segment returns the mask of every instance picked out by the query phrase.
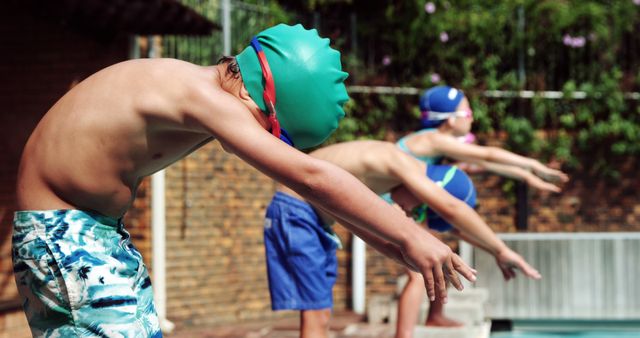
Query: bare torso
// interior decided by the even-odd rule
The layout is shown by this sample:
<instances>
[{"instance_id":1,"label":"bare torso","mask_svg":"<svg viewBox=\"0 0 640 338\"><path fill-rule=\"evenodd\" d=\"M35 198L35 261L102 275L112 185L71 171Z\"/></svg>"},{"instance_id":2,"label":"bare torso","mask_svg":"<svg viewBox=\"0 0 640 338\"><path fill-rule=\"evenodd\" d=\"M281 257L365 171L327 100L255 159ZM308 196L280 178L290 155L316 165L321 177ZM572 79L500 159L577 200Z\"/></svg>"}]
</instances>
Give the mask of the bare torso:
<instances>
[{"instance_id":1,"label":"bare torso","mask_svg":"<svg viewBox=\"0 0 640 338\"><path fill-rule=\"evenodd\" d=\"M87 209L111 216L120 217L125 213L135 196L136 189L142 178L155 172L178 160L212 139L212 135L190 125L183 112L189 101L190 90L195 87L207 90L221 90L216 69L202 67L176 60L166 59L128 61L111 66L91 76L68 92L47 112L35 129L25 146L21 161L17 184L18 207L22 210L77 209Z\"/></svg>"},{"instance_id":2,"label":"bare torso","mask_svg":"<svg viewBox=\"0 0 640 338\"><path fill-rule=\"evenodd\" d=\"M394 144L380 141L355 141L336 144L316 150L310 153L311 156L332 163L345 170L356 177L361 181L370 189L377 194L382 194L388 192L395 187L402 183L400 179L390 171L390 161L394 160L400 151ZM300 199L304 199L290 189L281 185L277 189ZM329 224L333 222L330 216L316 209L325 223Z\"/></svg>"}]
</instances>

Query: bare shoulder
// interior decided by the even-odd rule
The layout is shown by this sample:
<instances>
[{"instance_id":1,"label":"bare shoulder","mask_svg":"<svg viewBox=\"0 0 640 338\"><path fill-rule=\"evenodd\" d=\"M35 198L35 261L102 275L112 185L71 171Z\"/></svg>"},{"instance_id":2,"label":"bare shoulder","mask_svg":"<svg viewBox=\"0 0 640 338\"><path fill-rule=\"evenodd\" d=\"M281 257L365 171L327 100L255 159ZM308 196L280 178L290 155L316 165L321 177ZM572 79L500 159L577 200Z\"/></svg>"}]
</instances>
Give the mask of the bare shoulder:
<instances>
[{"instance_id":1,"label":"bare shoulder","mask_svg":"<svg viewBox=\"0 0 640 338\"><path fill-rule=\"evenodd\" d=\"M440 154L451 146L458 146L462 144L456 138L451 135L444 133L438 132L434 132L424 133L420 135L421 141L422 151L426 154L433 155Z\"/></svg>"},{"instance_id":2,"label":"bare shoulder","mask_svg":"<svg viewBox=\"0 0 640 338\"><path fill-rule=\"evenodd\" d=\"M199 121L202 116L218 115L225 110L219 108L231 105L227 93L222 90L217 73L214 67L206 67L175 59L146 59L127 61L115 66L114 72L118 72L119 77L125 79L122 87L136 94L133 100L137 110L145 114L159 114L161 118L165 118L174 122L175 126L179 125L191 129L202 129L192 123L196 117Z\"/></svg>"},{"instance_id":3,"label":"bare shoulder","mask_svg":"<svg viewBox=\"0 0 640 338\"><path fill-rule=\"evenodd\" d=\"M115 76L120 77L124 77L134 81L138 80L138 78L130 77L134 75L145 75L143 78L150 76L168 76L172 74L177 77L186 72L195 70L202 67L182 60L167 58L159 58L157 59L135 59L123 61L104 68L93 75L89 78L108 76L112 78Z\"/></svg>"},{"instance_id":4,"label":"bare shoulder","mask_svg":"<svg viewBox=\"0 0 640 338\"><path fill-rule=\"evenodd\" d=\"M358 144L354 150L354 153L361 158L362 163L370 172L384 173L388 173L390 168L402 157L403 153L394 143L382 141L361 141L362 143Z\"/></svg>"},{"instance_id":5,"label":"bare shoulder","mask_svg":"<svg viewBox=\"0 0 640 338\"><path fill-rule=\"evenodd\" d=\"M420 135L423 139L428 141L435 142L440 142L454 139L452 136L438 131L434 131L436 132L427 132Z\"/></svg>"},{"instance_id":6,"label":"bare shoulder","mask_svg":"<svg viewBox=\"0 0 640 338\"><path fill-rule=\"evenodd\" d=\"M95 88L103 91L105 95L112 95L116 94L122 97L137 97L151 93L157 93L163 95L174 93L189 87L200 78L206 78L206 68L187 62L175 59L135 59L121 62L105 68L92 75L73 88L77 91L90 91Z\"/></svg>"}]
</instances>

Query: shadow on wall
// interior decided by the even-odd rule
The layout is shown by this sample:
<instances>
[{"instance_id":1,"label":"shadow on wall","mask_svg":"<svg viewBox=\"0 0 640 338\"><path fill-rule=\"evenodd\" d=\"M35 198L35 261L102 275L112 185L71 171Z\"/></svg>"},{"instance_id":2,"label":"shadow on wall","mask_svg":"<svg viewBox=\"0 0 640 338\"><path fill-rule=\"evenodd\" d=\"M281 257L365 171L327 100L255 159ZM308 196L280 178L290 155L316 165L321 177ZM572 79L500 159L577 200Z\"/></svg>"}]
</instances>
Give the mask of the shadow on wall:
<instances>
[{"instance_id":1,"label":"shadow on wall","mask_svg":"<svg viewBox=\"0 0 640 338\"><path fill-rule=\"evenodd\" d=\"M15 194L16 176L23 146L40 119L53 104L78 81L104 67L128 58L128 36L114 36L108 41L98 41L91 36L64 26L58 22L43 20L15 2L10 2L0 13L0 45L5 47L0 55L0 72L3 80L0 84L0 124L0 308L17 307L17 293L12 272L11 253L11 229L13 214L16 208Z\"/></svg>"},{"instance_id":2,"label":"shadow on wall","mask_svg":"<svg viewBox=\"0 0 640 338\"><path fill-rule=\"evenodd\" d=\"M9 307L12 308L19 306L15 285L12 272L11 256L7 257L3 254L8 251L10 254L10 250L4 250L3 248L0 258L0 309ZM6 225L11 223L13 211L6 207L2 207L0 210L0 225L2 230L0 232L0 248L10 247L11 243L11 235L10 227Z\"/></svg>"}]
</instances>

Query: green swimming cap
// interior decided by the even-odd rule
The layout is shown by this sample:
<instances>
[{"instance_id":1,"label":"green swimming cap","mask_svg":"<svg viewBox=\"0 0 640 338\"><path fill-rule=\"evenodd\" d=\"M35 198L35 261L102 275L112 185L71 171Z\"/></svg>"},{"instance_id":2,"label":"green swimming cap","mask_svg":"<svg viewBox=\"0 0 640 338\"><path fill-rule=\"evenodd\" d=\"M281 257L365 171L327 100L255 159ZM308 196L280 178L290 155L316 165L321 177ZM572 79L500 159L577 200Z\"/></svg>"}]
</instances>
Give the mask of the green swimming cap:
<instances>
[{"instance_id":1,"label":"green swimming cap","mask_svg":"<svg viewBox=\"0 0 640 338\"><path fill-rule=\"evenodd\" d=\"M348 74L342 70L339 52L329 47L329 39L320 37L315 29L307 30L300 24L293 26L280 24L263 31L256 36L265 54L274 79L276 90L276 106L277 116L281 126L292 140L296 148L303 149L319 145L338 127L338 123L345 115L342 105L349 99L344 83ZM244 84L253 100L264 112L269 113L263 98L264 83L262 70L255 50L250 46L236 56Z\"/></svg>"}]
</instances>

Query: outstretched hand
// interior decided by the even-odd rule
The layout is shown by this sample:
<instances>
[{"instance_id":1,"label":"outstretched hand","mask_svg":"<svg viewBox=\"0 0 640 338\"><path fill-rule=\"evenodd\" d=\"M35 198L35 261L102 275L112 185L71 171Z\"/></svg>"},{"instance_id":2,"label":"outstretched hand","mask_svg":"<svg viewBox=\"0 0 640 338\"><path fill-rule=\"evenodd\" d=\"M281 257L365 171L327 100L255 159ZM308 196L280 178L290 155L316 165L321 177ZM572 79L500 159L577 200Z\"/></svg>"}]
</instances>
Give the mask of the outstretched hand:
<instances>
[{"instance_id":1,"label":"outstretched hand","mask_svg":"<svg viewBox=\"0 0 640 338\"><path fill-rule=\"evenodd\" d=\"M551 182L560 182L564 183L569 181L569 176L563 172L559 170L551 168L547 166L541 164L534 168L534 173L545 180Z\"/></svg>"},{"instance_id":2,"label":"outstretched hand","mask_svg":"<svg viewBox=\"0 0 640 338\"><path fill-rule=\"evenodd\" d=\"M520 269L523 273L526 276L533 279L541 279L542 277L540 273L526 262L521 256L512 250L507 248L499 253L495 256L497 263L502 272L504 277L507 281L511 279L516 277L516 269Z\"/></svg>"},{"instance_id":3,"label":"outstretched hand","mask_svg":"<svg viewBox=\"0 0 640 338\"><path fill-rule=\"evenodd\" d=\"M545 181L534 175L527 173L527 176L526 181L528 185L536 189L543 191L547 191L557 193L561 192L561 188L551 183Z\"/></svg>"},{"instance_id":4,"label":"outstretched hand","mask_svg":"<svg viewBox=\"0 0 640 338\"><path fill-rule=\"evenodd\" d=\"M429 299L433 301L437 298L445 304L447 301L447 282L449 282L458 290L462 290L463 286L457 274L460 273L463 277L472 282L476 280L476 271L470 267L446 245L431 235L426 232L419 238L413 238L403 247L402 252L407 265L423 275L425 281L425 285Z\"/></svg>"}]
</instances>

